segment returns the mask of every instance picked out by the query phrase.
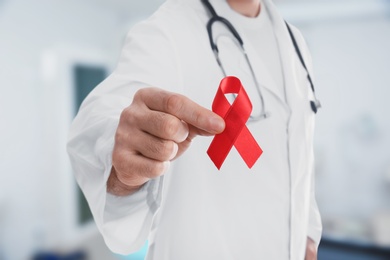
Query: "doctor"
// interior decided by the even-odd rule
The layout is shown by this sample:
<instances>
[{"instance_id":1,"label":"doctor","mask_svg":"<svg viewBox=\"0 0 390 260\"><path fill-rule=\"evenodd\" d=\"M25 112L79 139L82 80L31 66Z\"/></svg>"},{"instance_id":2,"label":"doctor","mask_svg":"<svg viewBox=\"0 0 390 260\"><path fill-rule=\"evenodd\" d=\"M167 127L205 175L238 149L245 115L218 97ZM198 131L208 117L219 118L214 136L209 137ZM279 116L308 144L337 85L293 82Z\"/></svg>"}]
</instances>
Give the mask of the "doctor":
<instances>
[{"instance_id":1,"label":"doctor","mask_svg":"<svg viewBox=\"0 0 390 260\"><path fill-rule=\"evenodd\" d=\"M110 249L117 253L128 254L137 250L149 239L148 259L163 260L235 259L312 260L317 258L316 253L321 234L321 222L314 195L314 180L313 135L315 114L309 104L315 97L307 76L312 73L310 55L300 32L295 27L290 28L309 71L305 70L297 54L287 27L271 0L209 0L216 14L228 20L240 34L249 60L244 57L238 41L224 23L214 23L211 39L219 48L220 67L212 51L206 25L214 12L201 0L168 0L147 20L133 27L128 34L117 69L87 97L72 125L69 138L68 149L77 180L87 199L98 227ZM220 82L225 74L239 77L253 104L252 116L246 125L264 152L252 169L248 168L234 147L219 171L206 153L214 135L224 131L225 124L222 118L209 110Z\"/></svg>"}]
</instances>

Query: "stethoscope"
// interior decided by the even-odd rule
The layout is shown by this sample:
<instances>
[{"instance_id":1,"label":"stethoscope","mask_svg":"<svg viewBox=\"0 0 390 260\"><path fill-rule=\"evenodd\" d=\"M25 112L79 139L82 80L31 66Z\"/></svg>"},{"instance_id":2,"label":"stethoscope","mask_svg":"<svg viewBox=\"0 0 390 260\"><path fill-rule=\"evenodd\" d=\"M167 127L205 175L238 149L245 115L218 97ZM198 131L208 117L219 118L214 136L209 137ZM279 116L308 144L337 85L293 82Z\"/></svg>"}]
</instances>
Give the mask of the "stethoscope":
<instances>
[{"instance_id":1,"label":"stethoscope","mask_svg":"<svg viewBox=\"0 0 390 260\"><path fill-rule=\"evenodd\" d=\"M259 115L251 115L249 120L256 121L268 118L270 114L266 110L264 99L262 94L261 89L248 56L246 50L245 50L243 41L239 34L232 24L225 18L218 15L213 7L209 1L210 0L200 0L204 5L208 11L210 13L211 17L207 24L207 30L212 51L213 51L216 60L222 72L225 77L227 76L225 70L221 61L219 57L219 52L217 44L214 41L212 29L213 24L217 22L221 23L226 27L239 43L241 52L244 56L255 84L261 103L261 111ZM299 58L299 59L307 74L307 78L310 84L313 94L314 100L310 100L310 107L315 114L321 106L320 102L316 97L314 85L306 65L299 47L290 27L286 21L285 23L286 25L293 44Z\"/></svg>"}]
</instances>

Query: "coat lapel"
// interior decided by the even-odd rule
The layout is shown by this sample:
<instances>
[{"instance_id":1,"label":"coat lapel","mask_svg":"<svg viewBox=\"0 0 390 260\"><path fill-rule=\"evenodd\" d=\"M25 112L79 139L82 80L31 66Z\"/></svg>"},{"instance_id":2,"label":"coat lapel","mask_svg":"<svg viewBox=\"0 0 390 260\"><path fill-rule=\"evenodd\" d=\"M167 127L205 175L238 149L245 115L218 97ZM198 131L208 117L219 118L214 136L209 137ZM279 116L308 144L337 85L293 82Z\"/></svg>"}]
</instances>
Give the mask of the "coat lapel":
<instances>
[{"instance_id":1,"label":"coat lapel","mask_svg":"<svg viewBox=\"0 0 390 260\"><path fill-rule=\"evenodd\" d=\"M255 46L249 41L244 41L246 50L248 54L249 59L252 65L254 70L261 89L267 91L276 97L281 104L287 109L289 108L286 103L285 94L281 90L281 88L276 88L277 84L275 80L272 76L273 75L269 70L268 66L264 63L263 59L250 59L258 54L255 50ZM244 59L240 63L241 68L249 73L248 65ZM257 72L263 72L260 74Z\"/></svg>"},{"instance_id":2,"label":"coat lapel","mask_svg":"<svg viewBox=\"0 0 390 260\"><path fill-rule=\"evenodd\" d=\"M296 108L297 97L296 99L297 94L302 94L299 90L301 84L298 81L296 76L295 69L297 66L296 62L297 62L295 50L293 46L286 27L284 20L276 9L274 5L271 1L265 0L267 9L270 15L274 28L275 34L277 41L282 62L282 67L284 78L285 86L284 86L286 94L287 102L290 108Z\"/></svg>"},{"instance_id":3,"label":"coat lapel","mask_svg":"<svg viewBox=\"0 0 390 260\"><path fill-rule=\"evenodd\" d=\"M276 9L271 0L263 0L266 2L266 6L269 11L274 28L278 44L282 62L282 66L285 84L285 91L288 105L291 109L290 128L298 129L301 133L301 135L304 134L304 130L305 123L313 117L313 113L310 109L310 105L309 101L312 95L309 82L307 79L307 75L305 70L300 62L294 47L286 25L284 20ZM307 52L304 45L298 43L303 52ZM295 36L299 39L298 35Z\"/></svg>"},{"instance_id":4,"label":"coat lapel","mask_svg":"<svg viewBox=\"0 0 390 260\"><path fill-rule=\"evenodd\" d=\"M285 82L285 88L288 106L292 109L288 126L289 152L291 180L291 196L296 196L296 194L307 194L309 189L310 177L310 171L313 166L312 153L313 145L314 113L311 111L309 101L312 97L312 92L308 81L306 72L299 60L286 26L285 22L270 0L264 0L269 11L273 24L279 46ZM291 207L290 239L291 237L290 252L292 256L305 255L302 250L306 246L306 236L298 236L307 226L307 221L300 215L308 209L305 207L306 203L296 201L292 198ZM306 52L306 48L301 40L299 45L303 52Z\"/></svg>"}]
</instances>

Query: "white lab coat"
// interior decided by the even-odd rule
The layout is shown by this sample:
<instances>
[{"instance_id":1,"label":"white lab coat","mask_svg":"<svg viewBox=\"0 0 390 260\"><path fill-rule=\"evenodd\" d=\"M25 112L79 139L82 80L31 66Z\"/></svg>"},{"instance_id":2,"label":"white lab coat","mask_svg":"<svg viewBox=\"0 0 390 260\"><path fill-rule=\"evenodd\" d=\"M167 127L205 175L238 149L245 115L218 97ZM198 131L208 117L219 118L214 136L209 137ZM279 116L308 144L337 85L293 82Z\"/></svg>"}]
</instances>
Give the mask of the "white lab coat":
<instances>
[{"instance_id":1,"label":"white lab coat","mask_svg":"<svg viewBox=\"0 0 390 260\"><path fill-rule=\"evenodd\" d=\"M211 51L205 25L209 17L199 0L169 0L148 20L135 26L128 35L118 66L113 73L86 98L70 130L68 149L77 180L87 198L97 225L107 244L113 251L124 254L137 251L148 238L150 246L147 259L169 260L230 259L264 259L277 260L286 259L303 260L307 236L319 243L321 232L321 222L314 196L313 177L314 162L313 147L314 114L309 105L312 94L305 72L295 52L283 20L270 0L264 1L273 22L282 60L285 84L285 94L273 88L274 81L268 72L258 76L271 117L267 120L248 124L248 128L264 151L261 157L252 169L248 169L236 150L232 149L219 172L205 153L213 137L196 137L188 151L171 165L170 171L163 177L150 181L139 191L131 196L119 198L106 193L106 181L110 172L115 133L121 111L131 103L133 94L141 87L153 86L184 94L202 106L210 108L222 75ZM251 79L243 55L232 55L224 61L237 65L237 71L256 109L256 93L251 83ZM244 43L255 71L267 71L267 66L256 56L254 48L250 43ZM292 29L311 72L311 60L303 38L297 29ZM228 53L238 52L237 47L227 46Z\"/></svg>"}]
</instances>

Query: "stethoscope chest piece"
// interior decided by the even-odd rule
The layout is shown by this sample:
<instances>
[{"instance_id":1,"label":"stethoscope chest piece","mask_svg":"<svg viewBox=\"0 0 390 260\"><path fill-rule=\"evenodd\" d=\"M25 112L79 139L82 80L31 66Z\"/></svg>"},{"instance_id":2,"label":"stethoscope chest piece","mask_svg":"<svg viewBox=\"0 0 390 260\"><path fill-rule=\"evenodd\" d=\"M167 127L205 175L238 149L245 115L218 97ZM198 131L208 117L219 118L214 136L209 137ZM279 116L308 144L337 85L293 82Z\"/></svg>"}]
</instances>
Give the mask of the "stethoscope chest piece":
<instances>
[{"instance_id":1,"label":"stethoscope chest piece","mask_svg":"<svg viewBox=\"0 0 390 260\"><path fill-rule=\"evenodd\" d=\"M321 104L319 100L316 99L315 101L310 101L310 105L312 110L315 114L317 113L319 108L321 108Z\"/></svg>"}]
</instances>

